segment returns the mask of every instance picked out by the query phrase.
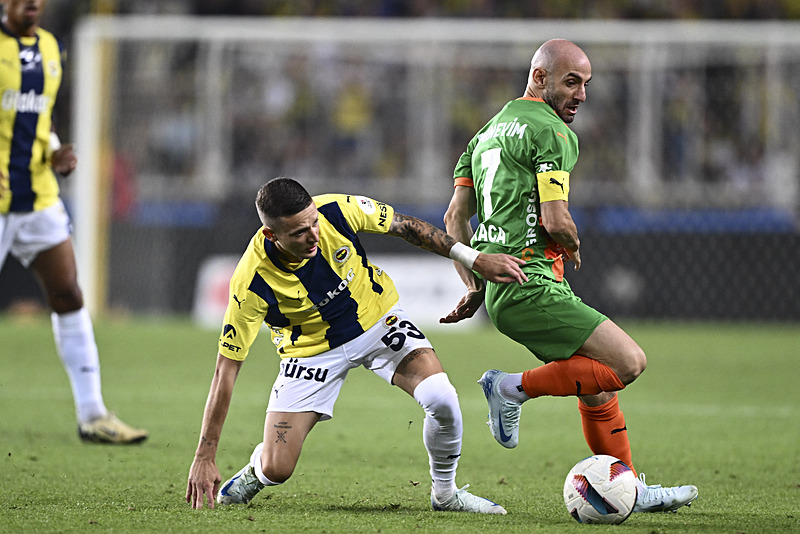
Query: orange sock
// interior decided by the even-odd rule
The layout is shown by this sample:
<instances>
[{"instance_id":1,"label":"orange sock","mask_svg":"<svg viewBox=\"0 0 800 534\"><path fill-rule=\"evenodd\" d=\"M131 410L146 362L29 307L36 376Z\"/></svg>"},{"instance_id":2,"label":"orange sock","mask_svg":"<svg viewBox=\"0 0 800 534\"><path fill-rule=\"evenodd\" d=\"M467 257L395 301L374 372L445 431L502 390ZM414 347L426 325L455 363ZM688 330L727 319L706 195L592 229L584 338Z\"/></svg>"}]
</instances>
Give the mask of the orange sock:
<instances>
[{"instance_id":1,"label":"orange sock","mask_svg":"<svg viewBox=\"0 0 800 534\"><path fill-rule=\"evenodd\" d=\"M579 401L579 409L581 416L584 435L587 443L593 454L604 454L613 456L620 459L636 473L632 463L632 455L623 413L619 407L617 395L612 399L599 407L590 407Z\"/></svg>"},{"instance_id":2,"label":"orange sock","mask_svg":"<svg viewBox=\"0 0 800 534\"><path fill-rule=\"evenodd\" d=\"M554 396L594 395L603 392L617 391L623 389L624 385L614 372L607 366L597 361L579 355L575 355L568 359L554 361L540 367L522 372L522 386L526 394L533 398L546 395Z\"/></svg>"}]
</instances>

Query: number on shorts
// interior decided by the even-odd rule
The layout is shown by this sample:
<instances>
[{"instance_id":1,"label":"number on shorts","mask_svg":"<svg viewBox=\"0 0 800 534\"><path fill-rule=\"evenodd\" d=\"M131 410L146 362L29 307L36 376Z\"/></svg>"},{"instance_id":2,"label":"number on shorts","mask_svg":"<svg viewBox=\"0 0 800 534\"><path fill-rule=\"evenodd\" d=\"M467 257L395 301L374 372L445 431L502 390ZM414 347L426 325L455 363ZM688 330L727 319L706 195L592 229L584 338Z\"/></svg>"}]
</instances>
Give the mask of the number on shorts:
<instances>
[{"instance_id":1,"label":"number on shorts","mask_svg":"<svg viewBox=\"0 0 800 534\"><path fill-rule=\"evenodd\" d=\"M392 326L388 331L380 340L389 348L395 351L399 350L404 346L407 336L416 339L424 339L424 335L414 324L407 320L403 320L396 327Z\"/></svg>"}]
</instances>

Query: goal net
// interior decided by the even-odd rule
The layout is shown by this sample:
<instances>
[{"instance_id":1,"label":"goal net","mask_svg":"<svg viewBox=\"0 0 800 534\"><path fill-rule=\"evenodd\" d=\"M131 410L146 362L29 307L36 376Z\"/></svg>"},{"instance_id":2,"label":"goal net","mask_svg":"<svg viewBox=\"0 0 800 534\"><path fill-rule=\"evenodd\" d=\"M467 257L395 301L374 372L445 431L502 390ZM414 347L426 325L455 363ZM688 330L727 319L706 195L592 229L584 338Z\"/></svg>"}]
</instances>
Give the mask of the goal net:
<instances>
[{"instance_id":1,"label":"goal net","mask_svg":"<svg viewBox=\"0 0 800 534\"><path fill-rule=\"evenodd\" d=\"M586 270L569 278L585 299L609 313L662 317L799 318L796 278L773 266L797 239L798 178L800 158L800 24L754 23L396 19L125 17L87 17L76 28L73 55L73 137L82 163L64 190L73 218L82 285L91 309L123 308L138 312L187 312L193 305L200 267L211 256L240 253L259 224L252 204L256 190L267 180L279 175L297 177L312 193L341 192L371 196L439 225L452 191L452 168L472 135L509 100L522 95L533 50L552 36L571 39L585 49L594 67L587 100L572 126L581 141L581 157L574 171L570 203L583 238ZM381 253L414 253L413 248L386 238L373 246ZM746 291L766 279L781 289L774 295Z\"/></svg>"}]
</instances>

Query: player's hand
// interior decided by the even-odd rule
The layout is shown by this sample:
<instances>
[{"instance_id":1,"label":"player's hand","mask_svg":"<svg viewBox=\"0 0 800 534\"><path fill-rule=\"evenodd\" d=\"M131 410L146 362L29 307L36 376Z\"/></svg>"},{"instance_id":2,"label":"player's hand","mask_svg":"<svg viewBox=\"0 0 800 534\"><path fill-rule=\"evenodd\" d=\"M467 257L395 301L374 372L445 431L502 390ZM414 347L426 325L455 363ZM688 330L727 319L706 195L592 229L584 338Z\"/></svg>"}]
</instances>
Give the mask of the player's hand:
<instances>
[{"instance_id":1,"label":"player's hand","mask_svg":"<svg viewBox=\"0 0 800 534\"><path fill-rule=\"evenodd\" d=\"M573 252L569 252L569 257L573 262L575 271L579 270L581 266L581 259L579 249L578 249Z\"/></svg>"},{"instance_id":2,"label":"player's hand","mask_svg":"<svg viewBox=\"0 0 800 534\"><path fill-rule=\"evenodd\" d=\"M207 497L208 507L213 509L221 481L221 477L218 469L214 461L206 460L200 460L195 458L190 469L188 480L186 495L186 502L190 504L193 509L202 509L204 505L204 497Z\"/></svg>"},{"instance_id":3,"label":"player's hand","mask_svg":"<svg viewBox=\"0 0 800 534\"><path fill-rule=\"evenodd\" d=\"M66 177L74 171L77 165L77 158L74 152L74 144L66 144L63 145L52 153L52 157L51 164L54 171L61 176Z\"/></svg>"},{"instance_id":4,"label":"player's hand","mask_svg":"<svg viewBox=\"0 0 800 534\"><path fill-rule=\"evenodd\" d=\"M480 307L484 300L485 292L485 287L480 290L473 290L469 291L462 297L454 310L449 313L446 317L440 318L440 323L445 324L458 322L472 317Z\"/></svg>"},{"instance_id":5,"label":"player's hand","mask_svg":"<svg viewBox=\"0 0 800 534\"><path fill-rule=\"evenodd\" d=\"M557 245L554 250L557 254L561 254L565 261L569 260L573 261L574 265L574 270L577 271L579 270L581 265L581 261L579 249L572 251L568 250L565 246Z\"/></svg>"},{"instance_id":6,"label":"player's hand","mask_svg":"<svg viewBox=\"0 0 800 534\"><path fill-rule=\"evenodd\" d=\"M523 260L507 254L488 254L480 253L476 259L472 268L487 280L498 283L508 283L515 282L521 285L528 280L527 276L522 270L520 266L527 263Z\"/></svg>"}]
</instances>

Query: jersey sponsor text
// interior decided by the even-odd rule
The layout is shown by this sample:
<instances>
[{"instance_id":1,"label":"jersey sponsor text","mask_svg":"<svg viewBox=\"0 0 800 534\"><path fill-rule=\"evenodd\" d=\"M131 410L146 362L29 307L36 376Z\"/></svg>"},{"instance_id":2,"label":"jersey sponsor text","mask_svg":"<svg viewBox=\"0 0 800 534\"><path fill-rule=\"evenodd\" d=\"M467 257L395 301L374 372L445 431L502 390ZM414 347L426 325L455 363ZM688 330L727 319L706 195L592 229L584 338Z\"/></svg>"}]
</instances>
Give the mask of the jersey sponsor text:
<instances>
[{"instance_id":1,"label":"jersey sponsor text","mask_svg":"<svg viewBox=\"0 0 800 534\"><path fill-rule=\"evenodd\" d=\"M345 279L343 279L338 286L334 289L327 292L327 297L318 303L312 306L309 310L317 310L322 307L328 304L334 298L347 288L350 283L354 277L354 273L353 269L350 269L347 274Z\"/></svg>"},{"instance_id":2,"label":"jersey sponsor text","mask_svg":"<svg viewBox=\"0 0 800 534\"><path fill-rule=\"evenodd\" d=\"M481 223L476 230L475 237L476 241L479 241L506 244L506 231L501 227L490 224Z\"/></svg>"},{"instance_id":3,"label":"jersey sponsor text","mask_svg":"<svg viewBox=\"0 0 800 534\"><path fill-rule=\"evenodd\" d=\"M281 361L279 375L285 377L320 382L324 383L327 379L328 369L309 367L300 364L298 358L288 358L290 359Z\"/></svg>"},{"instance_id":4,"label":"jersey sponsor text","mask_svg":"<svg viewBox=\"0 0 800 534\"><path fill-rule=\"evenodd\" d=\"M41 95L32 90L25 93L11 89L7 89L3 94L0 100L0 105L4 111L10 111L14 110L19 113L34 113L38 114L48 110L50 103L50 97L46 95Z\"/></svg>"}]
</instances>

